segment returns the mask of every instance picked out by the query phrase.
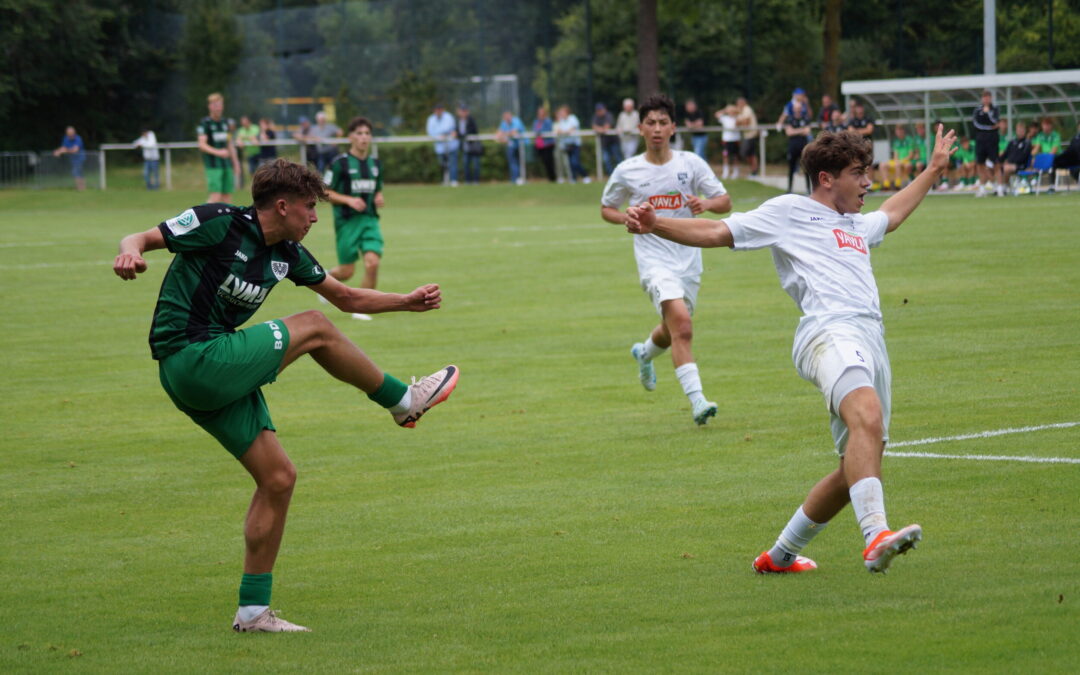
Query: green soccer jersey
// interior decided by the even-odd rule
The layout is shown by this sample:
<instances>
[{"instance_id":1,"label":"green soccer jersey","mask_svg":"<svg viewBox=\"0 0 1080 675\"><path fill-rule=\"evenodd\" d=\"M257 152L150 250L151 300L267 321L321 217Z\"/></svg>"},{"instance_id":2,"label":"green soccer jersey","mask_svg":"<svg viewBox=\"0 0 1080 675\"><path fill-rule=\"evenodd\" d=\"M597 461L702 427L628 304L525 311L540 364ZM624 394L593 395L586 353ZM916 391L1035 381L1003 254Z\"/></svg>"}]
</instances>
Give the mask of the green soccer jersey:
<instances>
[{"instance_id":1,"label":"green soccer jersey","mask_svg":"<svg viewBox=\"0 0 1080 675\"><path fill-rule=\"evenodd\" d=\"M168 250L176 254L164 278L155 310L150 333L150 344L153 358L160 360L192 343L201 342L234 331L254 314L277 283L287 278L299 286L316 285L326 279L326 273L316 260L300 243L285 241L269 246L265 242L255 209L217 203L193 207L159 225Z\"/></svg>"},{"instance_id":2,"label":"green soccer jersey","mask_svg":"<svg viewBox=\"0 0 1080 675\"><path fill-rule=\"evenodd\" d=\"M913 137L916 152L913 161L925 163L930 153L930 148L926 137L921 137L917 135Z\"/></svg>"},{"instance_id":3,"label":"green soccer jersey","mask_svg":"<svg viewBox=\"0 0 1080 675\"><path fill-rule=\"evenodd\" d=\"M999 134L999 145L998 156L1003 155L1010 141L1006 134Z\"/></svg>"},{"instance_id":4,"label":"green soccer jersey","mask_svg":"<svg viewBox=\"0 0 1080 675\"><path fill-rule=\"evenodd\" d=\"M1048 134L1040 132L1033 137L1032 143L1035 154L1049 153L1056 154L1060 151L1061 141L1061 137L1058 131L1054 130Z\"/></svg>"},{"instance_id":5,"label":"green soccer jersey","mask_svg":"<svg viewBox=\"0 0 1080 675\"><path fill-rule=\"evenodd\" d=\"M957 145L957 149L953 157L954 162L957 164L963 164L970 163L975 161L975 148L969 144L968 148L966 149L961 146Z\"/></svg>"},{"instance_id":6,"label":"green soccer jersey","mask_svg":"<svg viewBox=\"0 0 1080 675\"><path fill-rule=\"evenodd\" d=\"M224 149L228 147L229 135L228 122L224 119L214 120L208 116L202 119L196 129L196 136L206 135L209 146L218 149ZM201 153L205 168L222 168L231 167L231 160L205 153Z\"/></svg>"},{"instance_id":7,"label":"green soccer jersey","mask_svg":"<svg viewBox=\"0 0 1080 675\"><path fill-rule=\"evenodd\" d=\"M363 211L358 212L350 207L335 204L333 209L336 222L343 222L359 213L363 213L378 218L378 214L373 195L383 190L383 180L380 161L371 157L360 159L350 153L343 153L334 159L324 175L324 181L331 190L343 195L361 197L368 207Z\"/></svg>"},{"instance_id":8,"label":"green soccer jersey","mask_svg":"<svg viewBox=\"0 0 1080 675\"><path fill-rule=\"evenodd\" d=\"M891 147L895 158L901 161L913 161L916 150L915 139L908 137L902 139L898 138L892 139Z\"/></svg>"}]
</instances>

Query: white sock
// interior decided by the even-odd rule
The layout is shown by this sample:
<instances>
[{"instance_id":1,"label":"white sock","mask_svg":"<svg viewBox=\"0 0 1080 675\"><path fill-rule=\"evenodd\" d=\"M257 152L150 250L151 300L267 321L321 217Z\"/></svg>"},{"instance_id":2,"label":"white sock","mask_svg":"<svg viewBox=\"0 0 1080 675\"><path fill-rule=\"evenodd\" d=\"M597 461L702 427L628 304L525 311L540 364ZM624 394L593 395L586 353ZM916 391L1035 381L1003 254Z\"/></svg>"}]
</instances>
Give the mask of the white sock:
<instances>
[{"instance_id":1,"label":"white sock","mask_svg":"<svg viewBox=\"0 0 1080 675\"><path fill-rule=\"evenodd\" d=\"M643 360L650 361L663 353L668 349L659 347L654 343L650 335L643 344Z\"/></svg>"},{"instance_id":2,"label":"white sock","mask_svg":"<svg viewBox=\"0 0 1080 675\"><path fill-rule=\"evenodd\" d=\"M400 401L389 409L390 412L397 414L407 412L411 405L411 387L408 387L404 395Z\"/></svg>"},{"instance_id":3,"label":"white sock","mask_svg":"<svg viewBox=\"0 0 1080 675\"><path fill-rule=\"evenodd\" d=\"M691 404L695 404L699 400L704 400L698 369L695 363L691 362L675 368L675 373L681 385L684 392L690 400Z\"/></svg>"},{"instance_id":4,"label":"white sock","mask_svg":"<svg viewBox=\"0 0 1080 675\"><path fill-rule=\"evenodd\" d=\"M800 506L784 528L776 542L769 552L770 557L775 565L779 567L786 567L794 563L797 555L811 540L815 536L826 527L827 523L817 523L808 518Z\"/></svg>"},{"instance_id":5,"label":"white sock","mask_svg":"<svg viewBox=\"0 0 1080 675\"><path fill-rule=\"evenodd\" d=\"M884 505L883 488L880 480L875 477L869 477L860 480L849 488L849 494L856 518L868 546L880 532L888 529Z\"/></svg>"},{"instance_id":6,"label":"white sock","mask_svg":"<svg viewBox=\"0 0 1080 675\"><path fill-rule=\"evenodd\" d=\"M268 606L254 605L238 606L238 615L241 621L246 622L250 622L268 609Z\"/></svg>"}]
</instances>

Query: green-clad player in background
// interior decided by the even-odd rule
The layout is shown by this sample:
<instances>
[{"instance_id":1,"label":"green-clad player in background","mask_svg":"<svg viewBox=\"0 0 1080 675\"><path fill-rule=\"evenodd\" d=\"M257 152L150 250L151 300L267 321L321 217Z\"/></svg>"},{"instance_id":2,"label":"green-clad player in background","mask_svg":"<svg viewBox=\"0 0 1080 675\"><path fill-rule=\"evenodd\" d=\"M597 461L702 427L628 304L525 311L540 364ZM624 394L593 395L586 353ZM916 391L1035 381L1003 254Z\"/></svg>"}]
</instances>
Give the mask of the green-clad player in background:
<instances>
[{"instance_id":1,"label":"green-clad player in background","mask_svg":"<svg viewBox=\"0 0 1080 675\"><path fill-rule=\"evenodd\" d=\"M228 126L228 121L223 117L224 107L224 97L216 92L208 96L207 101L209 114L201 120L196 130L198 146L202 154L209 192L208 203L229 202L235 183L235 177L240 171L238 156Z\"/></svg>"},{"instance_id":2,"label":"green-clad player in background","mask_svg":"<svg viewBox=\"0 0 1080 675\"><path fill-rule=\"evenodd\" d=\"M297 472L278 440L260 387L273 382L284 368L306 353L331 375L355 387L389 410L399 426L410 427L430 408L445 400L456 386L459 370L450 365L410 386L381 371L364 352L346 338L321 311L308 311L235 330L252 316L276 284L286 278L300 286L307 286L345 312L429 311L440 307L441 297L438 284L423 285L405 295L348 287L327 274L300 242L316 221L316 201L327 198L320 175L312 170L281 158L258 169L252 179L253 207L216 203L193 207L151 229L123 238L113 271L127 281L147 270L144 251L166 248L175 255L162 283L150 333L151 356L158 361L160 382L176 406L223 445L252 476L257 486L244 525L246 551L234 629L239 632L279 632L308 630L279 618L270 609L272 570L278 551Z\"/></svg>"},{"instance_id":3,"label":"green-clad player in background","mask_svg":"<svg viewBox=\"0 0 1080 675\"><path fill-rule=\"evenodd\" d=\"M333 159L324 176L329 201L333 204L338 265L330 270L330 275L344 283L355 275L355 263L362 253L364 272L361 288L374 289L377 283L378 268L383 252L383 239L381 234L378 211L384 204L382 191L383 179L381 163L370 155L372 136L372 123L364 117L354 117L347 126L347 136L350 142L349 150ZM370 316L363 313L353 313L353 319L370 320Z\"/></svg>"}]
</instances>

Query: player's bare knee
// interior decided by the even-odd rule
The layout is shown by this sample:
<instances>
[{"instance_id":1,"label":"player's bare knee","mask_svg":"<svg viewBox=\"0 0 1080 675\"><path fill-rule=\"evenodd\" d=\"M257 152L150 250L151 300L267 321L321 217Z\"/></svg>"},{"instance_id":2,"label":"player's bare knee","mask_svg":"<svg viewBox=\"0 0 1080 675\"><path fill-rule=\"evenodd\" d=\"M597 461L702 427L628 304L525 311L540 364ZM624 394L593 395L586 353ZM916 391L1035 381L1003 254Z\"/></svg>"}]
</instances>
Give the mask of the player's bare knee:
<instances>
[{"instance_id":1,"label":"player's bare knee","mask_svg":"<svg viewBox=\"0 0 1080 675\"><path fill-rule=\"evenodd\" d=\"M286 497L290 495L294 489L297 477L297 471L291 461L283 464L270 473L258 486L267 493L275 497Z\"/></svg>"}]
</instances>

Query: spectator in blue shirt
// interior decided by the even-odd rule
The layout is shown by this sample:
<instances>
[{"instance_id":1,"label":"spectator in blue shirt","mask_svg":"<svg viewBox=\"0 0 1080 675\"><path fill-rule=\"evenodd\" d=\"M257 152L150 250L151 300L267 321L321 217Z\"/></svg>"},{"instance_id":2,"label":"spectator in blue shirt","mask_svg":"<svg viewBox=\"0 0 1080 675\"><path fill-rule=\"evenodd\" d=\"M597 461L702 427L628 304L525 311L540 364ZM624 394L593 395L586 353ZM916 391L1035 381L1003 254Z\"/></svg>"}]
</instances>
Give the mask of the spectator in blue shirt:
<instances>
[{"instance_id":1,"label":"spectator in blue shirt","mask_svg":"<svg viewBox=\"0 0 1080 675\"><path fill-rule=\"evenodd\" d=\"M75 182L76 189L80 191L85 190L85 180L83 176L83 165L86 159L85 148L83 141L73 126L68 126L60 146L52 153L57 157L65 153L70 156L71 169Z\"/></svg>"},{"instance_id":2,"label":"spectator in blue shirt","mask_svg":"<svg viewBox=\"0 0 1080 675\"><path fill-rule=\"evenodd\" d=\"M506 144L506 154L511 182L520 185L524 184L524 179L521 175L520 156L520 150L523 137L526 132L522 120L508 110L503 112L501 121L498 128L497 136L498 142Z\"/></svg>"},{"instance_id":3,"label":"spectator in blue shirt","mask_svg":"<svg viewBox=\"0 0 1080 675\"><path fill-rule=\"evenodd\" d=\"M434 148L442 169L443 177L443 184L448 184L456 187L458 183L457 178L457 165L459 142L456 136L456 124L454 116L447 111L445 105L441 103L437 103L432 114L428 117L426 125L427 135L435 139Z\"/></svg>"}]
</instances>

